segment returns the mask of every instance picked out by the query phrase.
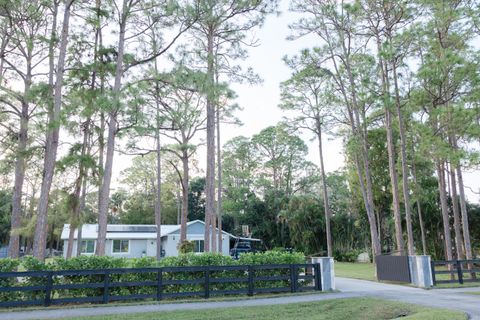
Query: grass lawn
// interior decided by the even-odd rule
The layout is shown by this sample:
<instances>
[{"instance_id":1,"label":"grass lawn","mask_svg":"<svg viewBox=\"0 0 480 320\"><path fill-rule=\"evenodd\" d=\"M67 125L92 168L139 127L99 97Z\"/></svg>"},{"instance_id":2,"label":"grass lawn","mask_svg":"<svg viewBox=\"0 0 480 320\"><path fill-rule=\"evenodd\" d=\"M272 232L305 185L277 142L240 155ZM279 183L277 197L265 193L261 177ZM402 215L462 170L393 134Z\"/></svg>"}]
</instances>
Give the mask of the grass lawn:
<instances>
[{"instance_id":1,"label":"grass lawn","mask_svg":"<svg viewBox=\"0 0 480 320\"><path fill-rule=\"evenodd\" d=\"M366 280L371 280L375 281L376 280L374 272L374 265L371 263L353 263L339 262L335 262L335 276L342 277L352 278Z\"/></svg>"},{"instance_id":2,"label":"grass lawn","mask_svg":"<svg viewBox=\"0 0 480 320\"><path fill-rule=\"evenodd\" d=\"M476 292L462 292L462 293L470 295L480 295L480 291Z\"/></svg>"},{"instance_id":3,"label":"grass lawn","mask_svg":"<svg viewBox=\"0 0 480 320\"><path fill-rule=\"evenodd\" d=\"M466 315L461 312L429 308L371 298L350 298L316 302L266 306L225 308L216 309L194 310L150 313L128 314L74 318L67 318L71 320L123 320L135 318L135 320L185 320L189 319L202 320L215 320L226 319L233 320L270 319L279 320L302 319L308 320L347 319L394 319L398 318L414 320L443 319L447 320L467 319Z\"/></svg>"},{"instance_id":4,"label":"grass lawn","mask_svg":"<svg viewBox=\"0 0 480 320\"><path fill-rule=\"evenodd\" d=\"M132 301L121 301L109 302L107 306L110 307L121 306L136 306L158 304L169 304L174 303L178 304L187 303L206 302L205 298L187 298L181 299L164 299L160 301L151 299ZM306 292L286 293L260 293L253 296L214 296L208 299L208 302L219 302L243 300L250 300L262 298L275 298L291 296L311 295L313 291L304 291ZM56 310L76 308L101 308L107 305L101 304L82 303L78 304L53 305L47 308L50 310ZM27 306L20 308L16 307L8 308L0 308L0 316L6 312L27 311L46 310L44 306ZM315 294L327 294L326 292L316 291Z\"/></svg>"},{"instance_id":5,"label":"grass lawn","mask_svg":"<svg viewBox=\"0 0 480 320\"><path fill-rule=\"evenodd\" d=\"M480 287L480 282L469 282L465 283L463 285L458 283L437 284L435 287L435 288L442 289L457 288L476 287Z\"/></svg>"}]
</instances>

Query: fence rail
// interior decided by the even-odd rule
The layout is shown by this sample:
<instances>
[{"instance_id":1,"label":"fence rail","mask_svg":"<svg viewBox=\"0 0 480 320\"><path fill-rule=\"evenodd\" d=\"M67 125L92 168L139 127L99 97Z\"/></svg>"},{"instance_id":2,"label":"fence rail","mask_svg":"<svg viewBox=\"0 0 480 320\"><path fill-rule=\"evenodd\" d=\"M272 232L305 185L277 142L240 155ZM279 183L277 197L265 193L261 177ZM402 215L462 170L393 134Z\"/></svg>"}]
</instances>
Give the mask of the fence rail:
<instances>
[{"instance_id":1,"label":"fence rail","mask_svg":"<svg viewBox=\"0 0 480 320\"><path fill-rule=\"evenodd\" d=\"M320 264L273 264L271 265L212 266L110 269L45 271L9 272L0 272L0 307L9 307L39 305L45 306L74 303L107 303L114 301L152 299L159 300L172 298L193 297L202 297L206 299L213 295L240 295L245 294L251 296L258 293L293 292L312 290L321 290Z\"/></svg>"},{"instance_id":2,"label":"fence rail","mask_svg":"<svg viewBox=\"0 0 480 320\"><path fill-rule=\"evenodd\" d=\"M463 284L469 282L480 282L480 258L475 260L452 260L432 261L431 264L432 275L433 285L454 283Z\"/></svg>"}]
</instances>

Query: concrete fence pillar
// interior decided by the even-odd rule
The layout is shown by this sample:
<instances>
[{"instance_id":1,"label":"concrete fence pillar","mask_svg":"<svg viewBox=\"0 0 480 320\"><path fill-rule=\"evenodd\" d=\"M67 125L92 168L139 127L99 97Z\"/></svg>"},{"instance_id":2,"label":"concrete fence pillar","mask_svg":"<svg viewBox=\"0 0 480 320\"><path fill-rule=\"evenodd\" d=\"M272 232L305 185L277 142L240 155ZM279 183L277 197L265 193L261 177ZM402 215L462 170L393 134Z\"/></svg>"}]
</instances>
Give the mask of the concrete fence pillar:
<instances>
[{"instance_id":1,"label":"concrete fence pillar","mask_svg":"<svg viewBox=\"0 0 480 320\"><path fill-rule=\"evenodd\" d=\"M328 291L335 290L335 282L334 263L334 259L331 257L312 257L312 263L317 263L320 265L321 285L321 291Z\"/></svg>"},{"instance_id":2,"label":"concrete fence pillar","mask_svg":"<svg viewBox=\"0 0 480 320\"><path fill-rule=\"evenodd\" d=\"M411 283L415 286L422 288L429 288L433 286L432 272L431 267L431 257L426 255L418 255L416 256L409 256L408 258L409 262L409 266L411 278Z\"/></svg>"}]
</instances>

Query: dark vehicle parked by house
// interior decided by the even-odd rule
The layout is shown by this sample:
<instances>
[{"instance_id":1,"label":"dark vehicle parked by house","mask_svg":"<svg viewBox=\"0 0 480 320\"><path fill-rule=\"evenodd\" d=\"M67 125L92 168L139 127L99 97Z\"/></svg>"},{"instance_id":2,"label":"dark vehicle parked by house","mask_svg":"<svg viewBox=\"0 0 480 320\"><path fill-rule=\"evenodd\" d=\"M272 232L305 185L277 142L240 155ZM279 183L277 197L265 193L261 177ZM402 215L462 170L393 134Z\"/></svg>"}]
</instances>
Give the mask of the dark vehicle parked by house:
<instances>
[{"instance_id":1,"label":"dark vehicle parked by house","mask_svg":"<svg viewBox=\"0 0 480 320\"><path fill-rule=\"evenodd\" d=\"M261 239L248 238L238 237L235 239L235 243L233 247L230 251L230 255L236 259L242 254L245 253L252 253L261 252L265 251L263 247L263 243Z\"/></svg>"}]
</instances>

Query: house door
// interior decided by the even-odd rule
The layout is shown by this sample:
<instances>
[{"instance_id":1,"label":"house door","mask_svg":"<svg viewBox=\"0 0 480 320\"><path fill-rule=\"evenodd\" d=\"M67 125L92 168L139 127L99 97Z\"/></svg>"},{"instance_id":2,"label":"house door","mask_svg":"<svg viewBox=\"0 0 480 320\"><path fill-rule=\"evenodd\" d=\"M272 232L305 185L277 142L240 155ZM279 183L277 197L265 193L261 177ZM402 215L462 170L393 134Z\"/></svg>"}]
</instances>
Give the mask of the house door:
<instances>
[{"instance_id":1,"label":"house door","mask_svg":"<svg viewBox=\"0 0 480 320\"><path fill-rule=\"evenodd\" d=\"M157 247L156 240L147 240L147 246L146 255L151 257L155 257L156 255L156 249Z\"/></svg>"}]
</instances>

